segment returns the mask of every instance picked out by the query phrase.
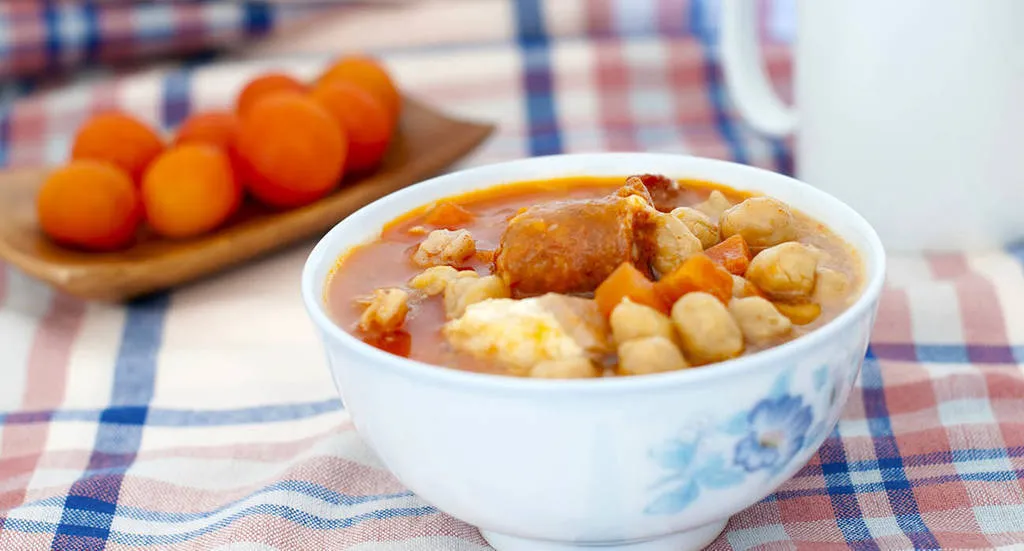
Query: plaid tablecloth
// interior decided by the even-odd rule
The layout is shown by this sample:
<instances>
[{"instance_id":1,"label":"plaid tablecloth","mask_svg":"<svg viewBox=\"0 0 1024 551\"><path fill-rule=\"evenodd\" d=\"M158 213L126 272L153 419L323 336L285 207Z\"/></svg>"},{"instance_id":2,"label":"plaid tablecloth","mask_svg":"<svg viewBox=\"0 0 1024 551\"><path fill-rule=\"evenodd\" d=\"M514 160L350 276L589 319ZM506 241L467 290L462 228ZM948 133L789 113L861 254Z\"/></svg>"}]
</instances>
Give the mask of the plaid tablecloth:
<instances>
[{"instance_id":1,"label":"plaid tablecloth","mask_svg":"<svg viewBox=\"0 0 1024 551\"><path fill-rule=\"evenodd\" d=\"M225 0L185 1L97 0L6 0L0 3L0 77L36 77L94 65L140 61L163 55L191 54L208 51L265 36L273 30L328 13L353 4L356 0L229 1Z\"/></svg>"},{"instance_id":2,"label":"plaid tablecloth","mask_svg":"<svg viewBox=\"0 0 1024 551\"><path fill-rule=\"evenodd\" d=\"M0 549L231 549L488 550L477 530L438 511L404 489L362 444L334 392L321 349L298 298L299 271L312 242L189 287L124 306L85 303L54 292L10 267L0 267ZM501 130L464 166L549 152L634 149L707 155L790 171L788 145L761 139L737 121L723 93L714 46L714 2L695 0L425 0L354 7L211 64L153 67L111 79L78 81L25 96L0 113L0 165L26 165L60 161L77 124L97 109L118 105L156 123L172 125L194 109L228 104L246 77L270 66L312 75L336 52L362 48L381 53L405 90L459 115L497 121ZM871 349L842 421L807 467L770 497L737 515L710 549L985 549L1024 545L1024 373L1024 246L965 254L893 257ZM766 7L767 62L782 89L790 78L787 47L770 39L788 37L793 18L788 4L777 0ZM10 7L0 10L0 67L27 67L11 57Z\"/></svg>"}]
</instances>

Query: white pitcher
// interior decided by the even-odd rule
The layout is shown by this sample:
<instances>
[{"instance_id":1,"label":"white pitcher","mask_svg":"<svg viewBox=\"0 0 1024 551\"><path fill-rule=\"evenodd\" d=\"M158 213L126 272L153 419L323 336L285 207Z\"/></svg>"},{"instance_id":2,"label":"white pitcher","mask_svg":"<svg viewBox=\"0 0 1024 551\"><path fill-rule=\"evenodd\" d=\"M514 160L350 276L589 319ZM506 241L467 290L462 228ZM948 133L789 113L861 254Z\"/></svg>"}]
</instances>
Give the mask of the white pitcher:
<instances>
[{"instance_id":1,"label":"white pitcher","mask_svg":"<svg viewBox=\"0 0 1024 551\"><path fill-rule=\"evenodd\" d=\"M761 64L757 27L756 0L722 0L721 50L726 84L739 111L754 129L778 137L795 132L797 176L847 202L874 225L889 251L926 250L965 250L1000 247L1024 238L1024 0L797 0L797 34L794 49L795 111L775 96Z\"/></svg>"}]
</instances>

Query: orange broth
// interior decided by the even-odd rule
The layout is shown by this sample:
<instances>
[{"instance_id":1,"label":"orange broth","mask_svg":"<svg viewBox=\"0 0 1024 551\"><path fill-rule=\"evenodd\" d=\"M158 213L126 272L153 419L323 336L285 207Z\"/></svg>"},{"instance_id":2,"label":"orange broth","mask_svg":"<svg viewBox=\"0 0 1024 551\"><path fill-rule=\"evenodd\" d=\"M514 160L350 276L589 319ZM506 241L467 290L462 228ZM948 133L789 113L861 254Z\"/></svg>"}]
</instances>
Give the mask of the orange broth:
<instances>
[{"instance_id":1,"label":"orange broth","mask_svg":"<svg viewBox=\"0 0 1024 551\"><path fill-rule=\"evenodd\" d=\"M503 367L452 352L441 333L441 327L446 321L443 301L438 297L412 299L404 330L409 336L402 335L397 342L382 343L373 337L364 337L357 328L362 308L357 303L357 299L371 295L375 289L386 287L406 287L410 279L423 271L410 261L411 252L429 231L437 228L426 223L425 218L433 203L416 209L384 224L381 237L373 242L355 247L341 257L326 286L326 299L329 311L335 322L345 330L381 348L426 363L479 372L504 373ZM474 215L474 219L461 227L471 232L479 250L492 251L497 247L508 220L522 208L548 202L602 197L616 190L627 178L623 177L577 177L505 184L450 197L442 200L459 205ZM822 224L794 211L800 229L801 241L819 247L828 253L830 267L840 270L856 281L860 277L858 264L850 249ZM752 195L705 181L678 180L682 189L677 198L677 206L690 206L704 201L713 190L719 190L734 204ZM816 321L805 326L794 327L794 338L832 319L840 311L825 309ZM482 275L490 274L491 262L475 258L462 269L472 268ZM747 353L758 351L756 347L750 347Z\"/></svg>"}]
</instances>

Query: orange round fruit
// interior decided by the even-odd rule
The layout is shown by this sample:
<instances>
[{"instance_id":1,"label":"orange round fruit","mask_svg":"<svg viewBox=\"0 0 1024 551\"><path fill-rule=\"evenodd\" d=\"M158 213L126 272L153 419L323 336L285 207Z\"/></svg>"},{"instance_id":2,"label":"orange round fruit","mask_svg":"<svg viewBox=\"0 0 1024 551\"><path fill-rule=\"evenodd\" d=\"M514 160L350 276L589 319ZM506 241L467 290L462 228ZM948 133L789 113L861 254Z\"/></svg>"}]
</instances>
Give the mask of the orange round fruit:
<instances>
[{"instance_id":1,"label":"orange round fruit","mask_svg":"<svg viewBox=\"0 0 1024 551\"><path fill-rule=\"evenodd\" d=\"M348 149L347 136L326 109L312 99L305 96L288 94L268 98L255 106L242 120L236 144L241 170L241 179L252 195L266 204L277 207L291 207L306 204L325 196L338 186L342 177Z\"/></svg>"},{"instance_id":2,"label":"orange round fruit","mask_svg":"<svg viewBox=\"0 0 1024 551\"><path fill-rule=\"evenodd\" d=\"M208 111L193 114L184 121L178 129L175 139L174 144L179 145L187 143L204 143L228 150L232 147L238 130L239 122L237 114L227 111Z\"/></svg>"},{"instance_id":3,"label":"orange round fruit","mask_svg":"<svg viewBox=\"0 0 1024 551\"><path fill-rule=\"evenodd\" d=\"M393 119L397 121L401 108L401 97L396 85L383 65L371 57L354 55L341 58L329 67L319 79L318 84L341 81L352 83L364 89L382 101L392 115Z\"/></svg>"},{"instance_id":4,"label":"orange round fruit","mask_svg":"<svg viewBox=\"0 0 1024 551\"><path fill-rule=\"evenodd\" d=\"M157 234L171 238L187 238L203 234L218 227L237 211L241 201L241 190L234 175L229 157L224 150L208 144L196 143L173 146L155 160L145 174L141 188L143 204L149 225Z\"/></svg>"},{"instance_id":5,"label":"orange round fruit","mask_svg":"<svg viewBox=\"0 0 1024 551\"><path fill-rule=\"evenodd\" d=\"M382 102L358 86L344 81L337 81L318 84L311 93L311 97L323 106L337 122L347 135L349 144L345 173L366 171L375 167L379 164L385 153L392 137L394 125L391 115Z\"/></svg>"},{"instance_id":6,"label":"orange round fruit","mask_svg":"<svg viewBox=\"0 0 1024 551\"><path fill-rule=\"evenodd\" d=\"M147 166L164 148L164 142L155 130L138 120L123 113L112 112L97 115L88 120L78 131L72 147L72 159L90 159L110 162L127 171L131 178L138 184Z\"/></svg>"},{"instance_id":7,"label":"orange round fruit","mask_svg":"<svg viewBox=\"0 0 1024 551\"><path fill-rule=\"evenodd\" d=\"M249 82L242 90L239 95L237 101L236 112L243 117L250 109L262 100L266 98L282 92L305 93L308 89L303 83L288 75L280 73L270 73L258 77Z\"/></svg>"},{"instance_id":8,"label":"orange round fruit","mask_svg":"<svg viewBox=\"0 0 1024 551\"><path fill-rule=\"evenodd\" d=\"M228 111L208 111L194 114L184 121L178 130L174 144L179 145L190 143L203 143L220 148L228 154L237 177L239 170L234 146L240 123L239 118L235 113Z\"/></svg>"},{"instance_id":9,"label":"orange round fruit","mask_svg":"<svg viewBox=\"0 0 1024 551\"><path fill-rule=\"evenodd\" d=\"M73 161L51 173L41 188L37 197L37 215L42 230L54 241L63 245L93 251L111 251L123 248L132 243L142 218L142 213L138 190L127 172L108 162L84 159Z\"/></svg>"}]
</instances>

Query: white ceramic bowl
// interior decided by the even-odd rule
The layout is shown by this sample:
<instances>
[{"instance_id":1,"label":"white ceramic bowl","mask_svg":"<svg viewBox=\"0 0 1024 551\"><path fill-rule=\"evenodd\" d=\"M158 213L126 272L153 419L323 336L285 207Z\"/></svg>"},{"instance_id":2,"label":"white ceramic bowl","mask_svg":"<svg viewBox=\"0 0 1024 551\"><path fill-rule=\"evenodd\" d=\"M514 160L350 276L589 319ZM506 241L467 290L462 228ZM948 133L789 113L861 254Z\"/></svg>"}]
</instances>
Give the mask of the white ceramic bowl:
<instances>
[{"instance_id":1,"label":"white ceramic bowl","mask_svg":"<svg viewBox=\"0 0 1024 551\"><path fill-rule=\"evenodd\" d=\"M677 155L610 153L541 157L480 167L434 178L380 199L337 224L314 248L303 270L302 299L325 344L333 377L359 433L400 481L435 507L480 528L485 538L500 551L566 550L594 546L632 551L698 549L717 537L730 516L764 498L802 467L834 427L864 358L883 280L885 256L877 235L862 217L833 197L793 179L764 170L726 162ZM777 197L827 224L858 250L868 274L859 300L835 320L808 335L766 351L703 368L645 376L588 380L536 380L464 372L403 359L366 345L333 323L324 305L324 285L338 256L351 247L377 238L383 224L416 207L447 196L502 183L577 175L594 176L628 175L635 173L662 173L670 177L708 180Z\"/></svg>"}]
</instances>

